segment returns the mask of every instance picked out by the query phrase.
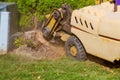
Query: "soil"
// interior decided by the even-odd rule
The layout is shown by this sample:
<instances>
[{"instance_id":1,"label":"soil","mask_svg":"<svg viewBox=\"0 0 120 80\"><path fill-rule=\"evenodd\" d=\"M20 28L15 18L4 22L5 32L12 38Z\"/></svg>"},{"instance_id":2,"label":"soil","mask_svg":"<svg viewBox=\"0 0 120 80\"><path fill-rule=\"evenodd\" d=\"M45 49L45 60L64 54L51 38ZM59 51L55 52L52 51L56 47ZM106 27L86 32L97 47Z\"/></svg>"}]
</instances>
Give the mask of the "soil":
<instances>
[{"instance_id":1,"label":"soil","mask_svg":"<svg viewBox=\"0 0 120 80\"><path fill-rule=\"evenodd\" d=\"M40 60L55 60L61 58L65 55L64 44L62 41L57 41L57 43L51 43L43 38L42 33L39 31L29 31L25 33L23 39L24 37L24 41L30 40L31 43L32 41L32 46L30 45L27 44L29 43L26 43L18 48L13 51L15 52L11 52L19 55L27 56L27 58L29 57L33 59ZM87 59L88 63L90 61L100 64L104 66L110 67L111 68L120 67L119 65L117 65L115 66L114 64L99 58L89 54L87 54L88 60ZM38 45L34 47L33 45L37 45L36 44Z\"/></svg>"},{"instance_id":2,"label":"soil","mask_svg":"<svg viewBox=\"0 0 120 80\"><path fill-rule=\"evenodd\" d=\"M63 42L55 43L50 43L44 39L41 32L39 31L29 31L25 33L24 36L24 41L26 41L30 40L32 43L32 45L37 44L37 46L33 47L34 46L30 47L32 46L28 46L28 43L23 45L13 51L15 52L13 53L18 54L28 56L35 59L40 60L47 60L45 59L49 60L53 60L63 57L65 53L64 47L64 43Z\"/></svg>"}]
</instances>

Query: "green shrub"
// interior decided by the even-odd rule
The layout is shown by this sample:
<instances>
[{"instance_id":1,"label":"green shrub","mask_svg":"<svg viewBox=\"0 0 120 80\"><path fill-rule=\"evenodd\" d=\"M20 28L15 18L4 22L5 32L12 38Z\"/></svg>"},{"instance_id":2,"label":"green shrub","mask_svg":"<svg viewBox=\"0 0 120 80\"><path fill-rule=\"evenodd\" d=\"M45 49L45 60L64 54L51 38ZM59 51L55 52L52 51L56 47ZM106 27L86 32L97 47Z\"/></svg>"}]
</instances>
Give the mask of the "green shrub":
<instances>
[{"instance_id":1,"label":"green shrub","mask_svg":"<svg viewBox=\"0 0 120 80\"><path fill-rule=\"evenodd\" d=\"M24 43L23 37L17 37L16 39L15 37L14 44L17 48L18 47L22 46Z\"/></svg>"},{"instance_id":2,"label":"green shrub","mask_svg":"<svg viewBox=\"0 0 120 80\"><path fill-rule=\"evenodd\" d=\"M66 3L70 5L74 11L74 9L77 9L85 6L94 4L94 0L7 0L5 1L14 2L12 1L17 2L19 10L22 16L21 19L20 24L22 27L23 29L23 26L27 26L31 25L32 21L32 17L35 16L33 17L38 17L36 18L40 21L43 19L44 15L45 15L51 12L51 10L55 9L56 8L60 8L60 7L62 3Z\"/></svg>"}]
</instances>

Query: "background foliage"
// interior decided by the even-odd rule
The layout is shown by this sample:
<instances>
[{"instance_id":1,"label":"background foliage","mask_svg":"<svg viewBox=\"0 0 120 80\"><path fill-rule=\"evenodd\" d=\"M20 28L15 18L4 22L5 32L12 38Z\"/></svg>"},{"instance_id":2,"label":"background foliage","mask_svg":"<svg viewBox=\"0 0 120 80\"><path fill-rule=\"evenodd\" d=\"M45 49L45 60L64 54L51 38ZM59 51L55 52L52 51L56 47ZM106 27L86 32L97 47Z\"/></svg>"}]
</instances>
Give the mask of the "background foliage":
<instances>
[{"instance_id":1,"label":"background foliage","mask_svg":"<svg viewBox=\"0 0 120 80\"><path fill-rule=\"evenodd\" d=\"M65 2L65 3L69 4L72 8L73 9L75 9L80 8L85 6L94 4L94 0L5 0L3 1L12 2L16 2L18 5L19 11L21 14L22 15L20 23L21 26L31 26L33 22L32 23L32 18L37 17L38 21L41 21L46 14L50 13L51 10L55 8L59 8L61 5L61 4Z\"/></svg>"}]
</instances>

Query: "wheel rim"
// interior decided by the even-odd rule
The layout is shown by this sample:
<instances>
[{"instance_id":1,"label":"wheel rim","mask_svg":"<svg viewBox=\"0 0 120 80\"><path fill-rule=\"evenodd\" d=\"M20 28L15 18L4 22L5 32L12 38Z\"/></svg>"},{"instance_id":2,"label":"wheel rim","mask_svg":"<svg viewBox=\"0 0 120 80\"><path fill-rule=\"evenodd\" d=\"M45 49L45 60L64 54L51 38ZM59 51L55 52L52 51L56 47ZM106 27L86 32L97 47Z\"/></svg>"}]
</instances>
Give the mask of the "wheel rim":
<instances>
[{"instance_id":1,"label":"wheel rim","mask_svg":"<svg viewBox=\"0 0 120 80\"><path fill-rule=\"evenodd\" d=\"M71 55L75 57L77 54L77 50L75 46L72 46L70 49L70 51Z\"/></svg>"}]
</instances>

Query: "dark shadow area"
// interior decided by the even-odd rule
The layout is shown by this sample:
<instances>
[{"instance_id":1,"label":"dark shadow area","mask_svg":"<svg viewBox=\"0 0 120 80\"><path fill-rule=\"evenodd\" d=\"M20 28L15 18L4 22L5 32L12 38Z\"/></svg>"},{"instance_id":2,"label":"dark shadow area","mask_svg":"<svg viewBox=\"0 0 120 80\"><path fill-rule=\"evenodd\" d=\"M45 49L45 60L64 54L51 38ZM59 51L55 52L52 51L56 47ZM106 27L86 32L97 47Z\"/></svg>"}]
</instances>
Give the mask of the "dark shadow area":
<instances>
[{"instance_id":1,"label":"dark shadow area","mask_svg":"<svg viewBox=\"0 0 120 80\"><path fill-rule=\"evenodd\" d=\"M106 67L113 68L111 69L116 68L120 68L120 61L116 61L113 63L100 58L89 54L87 54L88 60L89 60L98 64L102 65Z\"/></svg>"}]
</instances>

